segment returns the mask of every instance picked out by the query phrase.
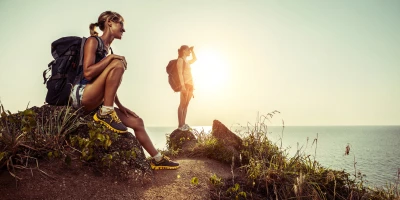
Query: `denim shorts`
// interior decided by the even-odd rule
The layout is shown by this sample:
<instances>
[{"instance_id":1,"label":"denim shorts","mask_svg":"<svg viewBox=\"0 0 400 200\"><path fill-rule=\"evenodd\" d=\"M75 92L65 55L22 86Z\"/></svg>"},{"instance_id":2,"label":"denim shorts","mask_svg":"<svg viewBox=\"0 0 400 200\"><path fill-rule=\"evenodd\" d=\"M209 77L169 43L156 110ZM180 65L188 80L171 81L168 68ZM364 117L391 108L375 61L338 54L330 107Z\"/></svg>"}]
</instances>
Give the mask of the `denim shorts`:
<instances>
[{"instance_id":1,"label":"denim shorts","mask_svg":"<svg viewBox=\"0 0 400 200\"><path fill-rule=\"evenodd\" d=\"M81 107L81 103L83 95L83 92L86 86L86 84L75 84L72 89L70 95L71 100L72 98L72 106L77 109Z\"/></svg>"}]
</instances>

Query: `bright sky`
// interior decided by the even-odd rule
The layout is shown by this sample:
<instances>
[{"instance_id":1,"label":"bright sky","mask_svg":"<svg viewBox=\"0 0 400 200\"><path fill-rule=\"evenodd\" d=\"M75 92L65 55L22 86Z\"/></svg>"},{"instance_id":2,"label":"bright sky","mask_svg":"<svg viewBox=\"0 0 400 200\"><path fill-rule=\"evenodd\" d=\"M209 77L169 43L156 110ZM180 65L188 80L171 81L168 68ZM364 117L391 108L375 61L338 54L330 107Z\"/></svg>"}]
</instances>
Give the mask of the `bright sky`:
<instances>
[{"instance_id":1,"label":"bright sky","mask_svg":"<svg viewBox=\"0 0 400 200\"><path fill-rule=\"evenodd\" d=\"M168 61L177 57L177 50L181 44L194 45L199 61L191 66L195 80L195 98L190 102L187 120L188 125L211 125L215 118L228 126L238 123L244 125L248 122L254 123L257 116L276 110L282 113L272 120L272 125L280 125L284 119L286 125L400 125L400 0L259 0L190 0L108 1L0 0L0 7L0 70L0 100L7 109L13 112L24 110L28 106L42 106L47 92L41 75L51 60L50 47L51 42L63 36L89 36L89 23L95 23L101 12L108 10L119 12L125 19L126 32L121 40L115 40L112 45L115 53L127 57L128 67L118 94L123 104L133 110L143 118L147 126L177 126L177 109L179 102L179 94L174 92L169 87L165 70Z\"/></svg>"}]
</instances>

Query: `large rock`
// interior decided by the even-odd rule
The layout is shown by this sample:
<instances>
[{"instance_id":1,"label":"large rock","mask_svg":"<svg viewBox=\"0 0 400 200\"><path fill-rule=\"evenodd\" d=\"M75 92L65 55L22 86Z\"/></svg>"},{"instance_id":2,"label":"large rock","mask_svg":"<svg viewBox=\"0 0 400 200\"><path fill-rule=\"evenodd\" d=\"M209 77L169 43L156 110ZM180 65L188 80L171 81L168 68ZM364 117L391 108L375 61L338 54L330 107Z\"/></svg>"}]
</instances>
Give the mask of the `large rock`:
<instances>
[{"instance_id":1,"label":"large rock","mask_svg":"<svg viewBox=\"0 0 400 200\"><path fill-rule=\"evenodd\" d=\"M212 135L216 138L223 144L226 146L228 146L232 147L236 150L239 151L242 147L242 139L231 131L223 124L219 121L218 120L214 120L213 122L212 131Z\"/></svg>"},{"instance_id":2,"label":"large rock","mask_svg":"<svg viewBox=\"0 0 400 200\"><path fill-rule=\"evenodd\" d=\"M232 163L232 158L234 157L236 165L237 164L239 164L240 160L240 151L242 148L242 139L231 131L223 124L219 121L214 119L211 133L213 137L217 139L218 143L218 147L217 151L213 154L210 156L212 157L223 162L228 163Z\"/></svg>"}]
</instances>

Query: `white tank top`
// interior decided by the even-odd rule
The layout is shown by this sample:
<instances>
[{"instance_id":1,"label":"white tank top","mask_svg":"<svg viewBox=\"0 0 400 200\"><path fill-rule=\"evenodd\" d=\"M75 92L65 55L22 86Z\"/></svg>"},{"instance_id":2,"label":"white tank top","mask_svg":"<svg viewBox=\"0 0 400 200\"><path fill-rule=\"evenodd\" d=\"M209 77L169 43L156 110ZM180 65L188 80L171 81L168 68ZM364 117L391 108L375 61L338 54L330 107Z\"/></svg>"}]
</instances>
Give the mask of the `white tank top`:
<instances>
[{"instance_id":1,"label":"white tank top","mask_svg":"<svg viewBox=\"0 0 400 200\"><path fill-rule=\"evenodd\" d=\"M183 73L184 83L187 84L193 85L193 81L192 77L191 68L190 64L185 60L184 59Z\"/></svg>"}]
</instances>

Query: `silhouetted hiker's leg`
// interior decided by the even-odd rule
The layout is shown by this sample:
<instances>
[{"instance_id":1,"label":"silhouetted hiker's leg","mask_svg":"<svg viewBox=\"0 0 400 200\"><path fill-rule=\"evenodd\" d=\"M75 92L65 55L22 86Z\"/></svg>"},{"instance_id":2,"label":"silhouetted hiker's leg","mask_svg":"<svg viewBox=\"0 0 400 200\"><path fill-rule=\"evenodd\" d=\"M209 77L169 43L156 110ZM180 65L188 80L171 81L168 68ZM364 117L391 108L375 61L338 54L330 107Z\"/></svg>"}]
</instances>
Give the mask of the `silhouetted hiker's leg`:
<instances>
[{"instance_id":1,"label":"silhouetted hiker's leg","mask_svg":"<svg viewBox=\"0 0 400 200\"><path fill-rule=\"evenodd\" d=\"M178 127L182 127L185 123L184 122L184 111L185 107L186 99L187 92L180 92L180 103L178 109L178 123L179 121Z\"/></svg>"},{"instance_id":2,"label":"silhouetted hiker's leg","mask_svg":"<svg viewBox=\"0 0 400 200\"><path fill-rule=\"evenodd\" d=\"M185 96L185 100L183 114L183 124L186 124L186 117L189 103L193 95L193 91L194 90L190 89L186 92L188 94Z\"/></svg>"}]
</instances>

